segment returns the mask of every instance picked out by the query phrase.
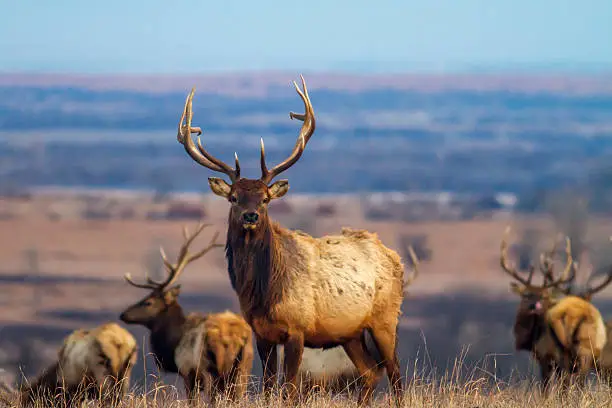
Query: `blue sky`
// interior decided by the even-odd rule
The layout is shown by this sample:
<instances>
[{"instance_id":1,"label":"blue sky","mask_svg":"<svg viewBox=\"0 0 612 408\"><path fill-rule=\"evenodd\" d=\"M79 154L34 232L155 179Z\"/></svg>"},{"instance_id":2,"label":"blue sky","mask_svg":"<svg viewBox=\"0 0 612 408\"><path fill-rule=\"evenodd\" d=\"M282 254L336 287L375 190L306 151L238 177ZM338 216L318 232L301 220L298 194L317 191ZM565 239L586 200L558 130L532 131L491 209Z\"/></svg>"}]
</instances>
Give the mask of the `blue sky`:
<instances>
[{"instance_id":1,"label":"blue sky","mask_svg":"<svg viewBox=\"0 0 612 408\"><path fill-rule=\"evenodd\" d=\"M557 69L588 70L612 67L612 0L575 1L551 0L448 0L409 1L319 0L285 2L268 0L249 1L111 0L96 2L78 0L0 0L0 71L76 72L91 73L194 73L272 69L288 70L391 71L447 72L480 69Z\"/></svg>"}]
</instances>

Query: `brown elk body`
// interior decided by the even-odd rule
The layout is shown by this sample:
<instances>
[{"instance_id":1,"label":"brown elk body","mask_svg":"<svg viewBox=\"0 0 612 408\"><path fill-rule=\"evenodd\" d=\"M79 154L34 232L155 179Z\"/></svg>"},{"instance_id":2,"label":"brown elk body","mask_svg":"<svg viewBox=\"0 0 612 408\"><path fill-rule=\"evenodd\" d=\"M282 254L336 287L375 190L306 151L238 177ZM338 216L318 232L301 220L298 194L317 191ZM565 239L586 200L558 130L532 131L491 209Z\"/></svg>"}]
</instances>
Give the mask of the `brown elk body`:
<instances>
[{"instance_id":1,"label":"brown elk body","mask_svg":"<svg viewBox=\"0 0 612 408\"><path fill-rule=\"evenodd\" d=\"M140 301L129 307L121 314L120 319L129 324L142 324L150 330L150 344L158 368L165 372L179 374L183 379L188 397L194 401L202 390L214 401L218 395L226 394L233 399L240 398L245 392L248 375L251 369L253 357L252 334L251 328L243 318L229 311L215 314L203 314L193 313L186 315L178 302L180 291L180 285L171 286L189 263L201 257L213 248L223 246L215 243L217 233L207 247L193 255L189 254L188 247L206 225L201 224L193 235L189 236L184 229L185 240L175 264L168 262L162 250L163 263L170 274L164 282L156 282L149 278L145 284L134 283L128 273L125 278L131 285L151 290L150 294Z\"/></svg>"},{"instance_id":2,"label":"brown elk body","mask_svg":"<svg viewBox=\"0 0 612 408\"><path fill-rule=\"evenodd\" d=\"M511 290L521 297L514 324L515 349L529 351L540 366L543 384L546 390L553 374L563 374L565 387L571 374L578 371L582 377L593 365L593 358L599 355L605 343L606 335L602 320L598 310L591 304L583 299L573 296L566 296L558 299L551 291L572 280L574 274L569 240L567 240L567 266L559 279L552 279L552 260L543 254L541 258L541 268L546 277L543 285L535 285L531 283L535 268L532 267L527 279L522 278L507 260L507 245L504 238L501 247L501 267L520 283L511 282Z\"/></svg>"},{"instance_id":3,"label":"brown elk body","mask_svg":"<svg viewBox=\"0 0 612 408\"><path fill-rule=\"evenodd\" d=\"M266 166L263 139L261 145L261 177L257 179L241 178L237 155L235 169L208 153L198 140L197 147L192 138L191 133L201 134L201 128L191 127L193 90L188 97L179 127L178 140L198 164L229 176L231 184L219 178L209 177L209 184L212 191L230 202L226 248L229 275L233 288L238 296L242 313L255 332L258 351L264 370L264 389L268 391L276 376L277 358L276 345L284 345L285 358L283 364L286 381L293 385L289 391L291 399L298 388L298 373L304 347L329 348L341 345L365 381L359 400L369 400L382 370L363 342L363 331L368 330L374 339L398 401L403 392L396 349L398 324L403 296L404 267L398 253L384 245L373 232L343 228L341 234L316 238L302 232L290 230L271 220L267 211L268 203L285 195L289 187L288 180L271 181L298 161L315 129L315 117L303 78L303 92L294 84L305 106L305 114L290 113L290 117L304 122L291 156L270 170Z\"/></svg>"},{"instance_id":4,"label":"brown elk body","mask_svg":"<svg viewBox=\"0 0 612 408\"><path fill-rule=\"evenodd\" d=\"M107 323L92 329L79 329L67 336L58 354L58 360L52 365L46 369L32 382L24 385L21 390L20 400L26 405L33 404L37 401L54 400L56 394L60 394L67 405L78 403L84 398L91 398L117 404L126 393L129 386L131 371L137 359L137 344L135 338L126 330L115 323Z\"/></svg>"}]
</instances>

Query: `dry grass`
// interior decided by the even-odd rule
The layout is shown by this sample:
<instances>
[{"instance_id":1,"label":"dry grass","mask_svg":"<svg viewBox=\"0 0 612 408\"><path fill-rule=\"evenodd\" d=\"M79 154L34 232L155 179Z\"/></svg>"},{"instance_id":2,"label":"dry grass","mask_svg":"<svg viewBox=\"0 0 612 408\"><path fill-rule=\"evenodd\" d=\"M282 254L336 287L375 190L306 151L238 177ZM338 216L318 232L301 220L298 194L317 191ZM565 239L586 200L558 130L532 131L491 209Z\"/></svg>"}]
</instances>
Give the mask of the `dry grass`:
<instances>
[{"instance_id":1,"label":"dry grass","mask_svg":"<svg viewBox=\"0 0 612 408\"><path fill-rule=\"evenodd\" d=\"M589 384L583 388L573 385L564 392L554 385L547 397L540 391L538 380L517 374L506 382L495 378L480 366L474 366L470 370L463 362L463 356L455 360L454 369L439 377L414 366L413 373L407 373L405 378L409 378L402 403L402 407L424 407L489 408L540 407L544 408L569 407L583 408L590 407L612 407L612 391L603 378L597 378L596 372L589 379ZM160 380L146 386L147 392L140 386L133 386L130 393L121 401L112 405L117 408L172 408L193 407L197 408L209 406L204 396L199 400L191 403L185 399L182 387L164 384ZM227 396L217 399L216 407L254 407L287 408L289 404L281 396L284 390L280 387L274 390L271 398L267 400L257 391L260 379L252 375L247 396L242 401L232 402ZM296 403L296 407L337 407L345 408L358 406L356 392L346 391L334 394L315 389L303 392ZM394 401L383 380L372 403L372 407L394 407ZM0 406L18 407L16 394L0 390ZM33 408L68 406L51 399L38 399ZM95 400L90 400L82 403L81 407L98 407L109 406Z\"/></svg>"},{"instance_id":2,"label":"dry grass","mask_svg":"<svg viewBox=\"0 0 612 408\"><path fill-rule=\"evenodd\" d=\"M535 384L509 386L502 384L490 384L484 379L475 379L461 384L447 379L439 381L415 381L409 385L404 397L402 407L455 407L459 408L494 407L506 408L521 407L574 407L578 408L595 407L612 407L612 396L607 386L597 385L585 390L573 386L566 394L554 389L549 396L542 395ZM204 407L209 405L204 398L190 405L189 401L182 398L181 392L174 387L158 384L148 393L131 392L115 407L138 408ZM348 394L334 395L321 392L312 392L302 396L295 406L302 407L357 407L357 396ZM288 405L278 391L267 401L259 394L252 392L241 401L235 403L226 398L219 399L216 407L257 407L286 408ZM377 396L373 402L372 407L393 407L393 400L388 392ZM35 402L34 408L53 407L63 407L67 405L51 399L40 399ZM106 406L99 401L91 400L83 403L83 407L99 407ZM16 399L8 397L3 398L5 406L18 407Z\"/></svg>"}]
</instances>

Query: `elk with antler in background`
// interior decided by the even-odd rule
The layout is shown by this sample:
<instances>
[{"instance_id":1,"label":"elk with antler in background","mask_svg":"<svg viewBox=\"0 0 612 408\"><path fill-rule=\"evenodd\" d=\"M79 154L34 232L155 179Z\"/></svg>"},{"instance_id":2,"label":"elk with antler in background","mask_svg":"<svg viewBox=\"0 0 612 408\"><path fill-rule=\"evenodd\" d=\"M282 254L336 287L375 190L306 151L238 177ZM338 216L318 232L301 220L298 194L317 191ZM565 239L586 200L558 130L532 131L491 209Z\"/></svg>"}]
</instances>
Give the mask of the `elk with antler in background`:
<instances>
[{"instance_id":1,"label":"elk with antler in background","mask_svg":"<svg viewBox=\"0 0 612 408\"><path fill-rule=\"evenodd\" d=\"M606 334L601 314L590 302L575 296L559 297L558 288L574 279L574 272L570 241L566 238L566 267L559 278L554 279L552 254L556 252L555 248L551 251L540 256L540 269L544 276L543 285L533 285L532 280L536 266L531 266L527 279L521 277L515 267L510 265L508 258L508 247L505 236L502 240L500 261L502 269L519 282L511 282L511 290L521 297L514 325L515 349L529 351L540 366L543 386L547 390L553 374L563 374L563 387L567 386L571 375L577 372L582 379L592 367L606 342Z\"/></svg>"},{"instance_id":2,"label":"elk with antler in background","mask_svg":"<svg viewBox=\"0 0 612 408\"><path fill-rule=\"evenodd\" d=\"M216 243L217 233L213 237L209 245L195 254L190 254L188 250L194 239L208 225L200 224L191 236L183 228L184 242L179 252L177 262L173 264L168 261L162 248L161 252L163 261L168 273L167 279L158 283L147 276L145 284L134 283L129 273L125 277L126 281L136 287L151 290L150 294L137 303L127 308L120 316L121 321L130 324L142 324L150 330L150 343L158 368L169 373L178 373L183 379L188 398L194 403L201 390L205 392L215 404L217 397L227 396L234 400L242 397L245 391L253 360L252 331L247 322L237 314L227 311L220 313L202 314L192 313L186 316L178 301L180 285L171 286L178 278L188 264L200 258L212 249L223 245Z\"/></svg>"},{"instance_id":3,"label":"elk with antler in background","mask_svg":"<svg viewBox=\"0 0 612 408\"><path fill-rule=\"evenodd\" d=\"M94 399L113 406L118 405L127 392L129 386L131 372L137 358L137 344L135 338L126 330L115 323L110 322L90 329L78 329L66 337L58 353L58 360L41 372L39 376L31 382L22 385L19 395L21 406L38 406L44 404L67 406L77 405L85 399Z\"/></svg>"},{"instance_id":4,"label":"elk with antler in background","mask_svg":"<svg viewBox=\"0 0 612 408\"><path fill-rule=\"evenodd\" d=\"M612 281L612 268L608 267L608 271L605 278L598 284L594 285L593 281L602 274L590 272L586 283L581 291L574 288L575 279L579 268L578 262L574 262L572 266L574 271L570 279L563 285L558 285L556 289L565 295L570 296L577 296L589 302L591 302L594 295L608 286ZM608 383L612 385L612 340L612 320L605 321L606 342L597 359L595 364L598 372ZM555 280L549 273L544 276L549 281Z\"/></svg>"},{"instance_id":5,"label":"elk with antler in background","mask_svg":"<svg viewBox=\"0 0 612 408\"><path fill-rule=\"evenodd\" d=\"M341 344L365 381L358 400L369 400L381 374L376 360L368 350L364 340L364 329L370 332L382 359L398 404L403 393L397 351L397 330L403 296L404 268L399 254L383 244L375 233L344 228L341 234L316 238L302 232L290 230L271 220L267 208L270 201L284 196L290 187L287 180L271 181L298 161L315 130L315 116L303 77L303 92L294 81L295 87L305 106L305 114L290 113L290 118L301 120L303 124L293 150L287 159L269 170L266 164L264 146L261 140L261 178L249 179L241 177L239 161L235 154L235 169L208 153L198 138L197 145L191 137L192 133L202 134L200 127L191 127L193 89L187 98L179 126L177 138L192 159L203 166L228 176L230 184L220 178L210 177L209 184L213 193L226 199L230 204L226 249L229 276L233 288L238 296L242 313L254 330L258 352L264 368L264 389L266 393L275 382L277 367L276 345L284 345L284 380L293 385L288 391L291 400L298 389L298 370L301 363L304 347L331 348Z\"/></svg>"}]
</instances>

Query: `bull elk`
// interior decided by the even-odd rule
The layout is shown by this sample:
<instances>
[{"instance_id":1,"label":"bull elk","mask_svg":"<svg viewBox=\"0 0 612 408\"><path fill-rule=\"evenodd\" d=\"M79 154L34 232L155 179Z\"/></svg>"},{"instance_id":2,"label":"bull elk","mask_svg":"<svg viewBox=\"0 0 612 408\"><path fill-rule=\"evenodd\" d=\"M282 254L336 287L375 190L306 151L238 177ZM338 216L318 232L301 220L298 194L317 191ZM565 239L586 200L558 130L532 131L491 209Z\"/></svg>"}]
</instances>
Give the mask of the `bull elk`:
<instances>
[{"instance_id":1,"label":"bull elk","mask_svg":"<svg viewBox=\"0 0 612 408\"><path fill-rule=\"evenodd\" d=\"M267 168L263 138L261 142L261 177L257 179L242 178L237 153L234 168L207 152L198 138L196 146L190 134L202 134L201 128L192 126L192 102L195 88L188 94L179 125L177 138L193 161L207 168L226 175L230 183L214 176L208 179L212 192L230 202L226 250L229 276L233 289L237 293L242 313L255 332L258 352L264 368L264 391L268 391L275 381L277 368L277 345L284 344L285 357L283 363L286 381L290 383L289 398L293 399L298 388L298 372L304 348L329 348L341 345L359 372L365 384L359 395L359 401L370 400L373 389L380 379L376 360L368 351L363 338L364 329L370 331L382 359L398 404L403 391L397 354L397 330L403 296L404 268L399 254L383 244L375 233L343 228L341 234L316 238L302 232L290 230L271 220L268 214L268 202L285 196L289 188L288 180L271 181L298 161L315 130L315 118L305 82L302 76L303 91L293 83L304 104L305 114L290 113L289 117L303 122L297 141L289 157L271 169Z\"/></svg>"},{"instance_id":2,"label":"bull elk","mask_svg":"<svg viewBox=\"0 0 612 408\"><path fill-rule=\"evenodd\" d=\"M129 307L119 317L125 323L142 325L150 330L150 343L158 368L165 372L179 374L183 379L188 397L194 402L201 391L205 391L214 403L218 396L227 395L233 399L240 398L244 394L253 359L252 332L250 327L242 317L228 311L205 315L194 313L186 315L178 302L180 291L180 285L172 286L187 265L200 258L214 248L223 246L215 242L218 234L216 232L208 246L193 254L189 254L189 247L195 238L207 225L201 223L192 235L183 229L184 242L180 249L176 263L170 264L162 248L161 255L168 275L164 281L158 282L147 277L144 284L134 282L129 274L125 274L125 280L133 286L151 291L145 298Z\"/></svg>"},{"instance_id":3,"label":"bull elk","mask_svg":"<svg viewBox=\"0 0 612 408\"><path fill-rule=\"evenodd\" d=\"M57 361L47 368L33 381L22 386L19 397L21 403L25 406L33 406L40 403L46 404L55 400L58 394L63 401L62 406L80 403L84 398L97 399L105 403L118 404L128 390L131 372L137 358L137 344L135 338L126 330L112 322L89 329L76 330L66 337L58 353Z\"/></svg>"},{"instance_id":4,"label":"bull elk","mask_svg":"<svg viewBox=\"0 0 612 408\"><path fill-rule=\"evenodd\" d=\"M600 313L590 302L576 296L554 297L552 291L574 280L574 273L570 241L566 238L566 251L567 263L561 276L555 280L553 272L552 252L540 256L540 268L545 277L542 285L533 285L532 280L536 266L531 266L527 279L520 276L515 268L508 261L506 236L502 240L500 262L502 269L517 281L511 283L511 290L521 297L514 325L515 349L529 351L540 366L543 387L547 390L553 373L564 374L564 387L570 375L576 371L582 376L592 367L606 341L606 333Z\"/></svg>"}]
</instances>

